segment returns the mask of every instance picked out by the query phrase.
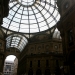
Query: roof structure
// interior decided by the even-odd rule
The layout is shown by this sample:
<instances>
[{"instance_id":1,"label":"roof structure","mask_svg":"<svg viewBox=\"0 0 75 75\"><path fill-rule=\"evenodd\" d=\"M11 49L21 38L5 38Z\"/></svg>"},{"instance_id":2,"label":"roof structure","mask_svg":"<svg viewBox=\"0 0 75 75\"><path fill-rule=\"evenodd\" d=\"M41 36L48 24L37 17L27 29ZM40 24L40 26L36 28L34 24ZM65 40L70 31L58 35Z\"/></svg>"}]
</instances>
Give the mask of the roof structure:
<instances>
[{"instance_id":1,"label":"roof structure","mask_svg":"<svg viewBox=\"0 0 75 75\"><path fill-rule=\"evenodd\" d=\"M37 34L45 33L46 34L52 35L56 28L57 23L60 19L60 15L58 11L58 8L56 2L57 4L57 0L10 0L9 3L9 13L7 17L3 19L3 24L1 25L2 29L4 32L8 37L6 38L7 42L7 48L11 47L15 47L19 49L21 52L24 47L23 44L27 45L26 44L29 42L26 40L36 35ZM20 35L22 34L25 36Z\"/></svg>"},{"instance_id":2,"label":"roof structure","mask_svg":"<svg viewBox=\"0 0 75 75\"><path fill-rule=\"evenodd\" d=\"M60 14L59 14L56 2L56 0L10 0L9 5L9 13L8 17L4 18L3 21L2 28L3 26L6 30L7 28L7 33L8 31L9 30L17 32L24 33L28 34L41 32L49 29L55 25L57 25L55 24L59 21L60 17Z\"/></svg>"}]
</instances>

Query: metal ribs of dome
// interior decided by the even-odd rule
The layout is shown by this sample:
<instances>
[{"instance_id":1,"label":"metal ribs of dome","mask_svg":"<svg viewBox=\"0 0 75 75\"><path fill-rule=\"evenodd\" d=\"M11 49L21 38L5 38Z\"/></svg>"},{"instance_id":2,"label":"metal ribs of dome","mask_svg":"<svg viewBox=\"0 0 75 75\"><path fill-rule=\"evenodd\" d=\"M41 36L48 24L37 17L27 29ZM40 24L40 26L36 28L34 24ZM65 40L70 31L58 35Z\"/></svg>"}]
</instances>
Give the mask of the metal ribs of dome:
<instances>
[{"instance_id":1,"label":"metal ribs of dome","mask_svg":"<svg viewBox=\"0 0 75 75\"><path fill-rule=\"evenodd\" d=\"M9 5L9 11L10 9L8 17L3 19L3 24L1 26L6 29L7 29L7 33L10 29L12 31L24 33L28 34L41 32L49 29L55 25L57 25L55 24L59 21L60 17L60 14L59 14L56 2L56 0L36 0L35 3L34 3L30 6L31 5L25 6L24 6L21 4L16 0L10 1L12 0L10 0Z\"/></svg>"}]
</instances>

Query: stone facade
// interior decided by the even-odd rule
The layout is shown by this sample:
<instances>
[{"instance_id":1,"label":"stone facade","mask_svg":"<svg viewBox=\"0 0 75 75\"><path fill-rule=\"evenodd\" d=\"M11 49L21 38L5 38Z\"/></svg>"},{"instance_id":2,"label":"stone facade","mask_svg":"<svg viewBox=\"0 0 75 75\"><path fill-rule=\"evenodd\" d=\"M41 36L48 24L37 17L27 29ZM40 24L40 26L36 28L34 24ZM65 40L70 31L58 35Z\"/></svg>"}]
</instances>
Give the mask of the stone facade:
<instances>
[{"instance_id":1,"label":"stone facade","mask_svg":"<svg viewBox=\"0 0 75 75\"><path fill-rule=\"evenodd\" d=\"M36 75L40 75L38 74L43 75L47 75L47 71L48 73L48 75L51 74L55 74L57 65L57 63L60 69L63 65L63 54L62 47L61 38L60 40L56 39L52 39L50 40L46 41L48 40L43 40L43 42L39 41L41 42L36 42L28 44L27 46L21 54L19 59L18 74L19 75L25 74L28 75L32 75L30 74L34 75L32 74Z\"/></svg>"}]
</instances>

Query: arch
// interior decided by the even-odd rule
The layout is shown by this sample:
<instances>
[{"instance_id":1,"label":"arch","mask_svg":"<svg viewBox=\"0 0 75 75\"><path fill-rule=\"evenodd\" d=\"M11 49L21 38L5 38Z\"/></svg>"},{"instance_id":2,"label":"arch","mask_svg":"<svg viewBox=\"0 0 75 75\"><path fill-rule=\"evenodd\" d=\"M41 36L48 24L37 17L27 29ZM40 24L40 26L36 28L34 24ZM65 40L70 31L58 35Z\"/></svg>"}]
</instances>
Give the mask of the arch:
<instances>
[{"instance_id":1,"label":"arch","mask_svg":"<svg viewBox=\"0 0 75 75\"><path fill-rule=\"evenodd\" d=\"M15 58L18 65L18 57L17 59L16 55L12 54L8 55L5 57L4 63L5 61L10 62L14 62ZM12 60L14 61L11 61Z\"/></svg>"},{"instance_id":2,"label":"arch","mask_svg":"<svg viewBox=\"0 0 75 75\"><path fill-rule=\"evenodd\" d=\"M15 55L8 55L5 60L4 65L4 75L11 74L12 74L13 70L14 71L14 75L17 75L18 61L18 60Z\"/></svg>"},{"instance_id":3,"label":"arch","mask_svg":"<svg viewBox=\"0 0 75 75\"><path fill-rule=\"evenodd\" d=\"M33 71L34 70L30 69L29 68L28 75L33 75Z\"/></svg>"},{"instance_id":4,"label":"arch","mask_svg":"<svg viewBox=\"0 0 75 75\"><path fill-rule=\"evenodd\" d=\"M36 74L37 75L42 75L42 73L40 69L37 69Z\"/></svg>"},{"instance_id":5,"label":"arch","mask_svg":"<svg viewBox=\"0 0 75 75\"><path fill-rule=\"evenodd\" d=\"M51 75L50 70L51 69L46 69L45 71L45 75Z\"/></svg>"},{"instance_id":6,"label":"arch","mask_svg":"<svg viewBox=\"0 0 75 75\"><path fill-rule=\"evenodd\" d=\"M10 55L15 55L18 59L19 57L20 52L16 49L14 48L8 48L10 49L6 49L5 58Z\"/></svg>"}]
</instances>

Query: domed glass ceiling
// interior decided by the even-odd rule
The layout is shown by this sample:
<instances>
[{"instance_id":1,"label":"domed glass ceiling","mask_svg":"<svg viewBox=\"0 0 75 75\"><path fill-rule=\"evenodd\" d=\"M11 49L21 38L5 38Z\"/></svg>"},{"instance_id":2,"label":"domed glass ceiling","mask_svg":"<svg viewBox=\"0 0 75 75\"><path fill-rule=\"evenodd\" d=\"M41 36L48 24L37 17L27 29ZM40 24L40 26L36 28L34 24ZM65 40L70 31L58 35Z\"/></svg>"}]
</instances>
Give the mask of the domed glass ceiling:
<instances>
[{"instance_id":1,"label":"domed glass ceiling","mask_svg":"<svg viewBox=\"0 0 75 75\"><path fill-rule=\"evenodd\" d=\"M60 13L59 15L58 9L56 3L58 1L54 0L10 0L9 5L9 13L8 17L3 19L3 22L2 27L6 28L6 29L18 32L25 33L32 33L41 32L51 28L52 27L57 23L60 18Z\"/></svg>"}]
</instances>

